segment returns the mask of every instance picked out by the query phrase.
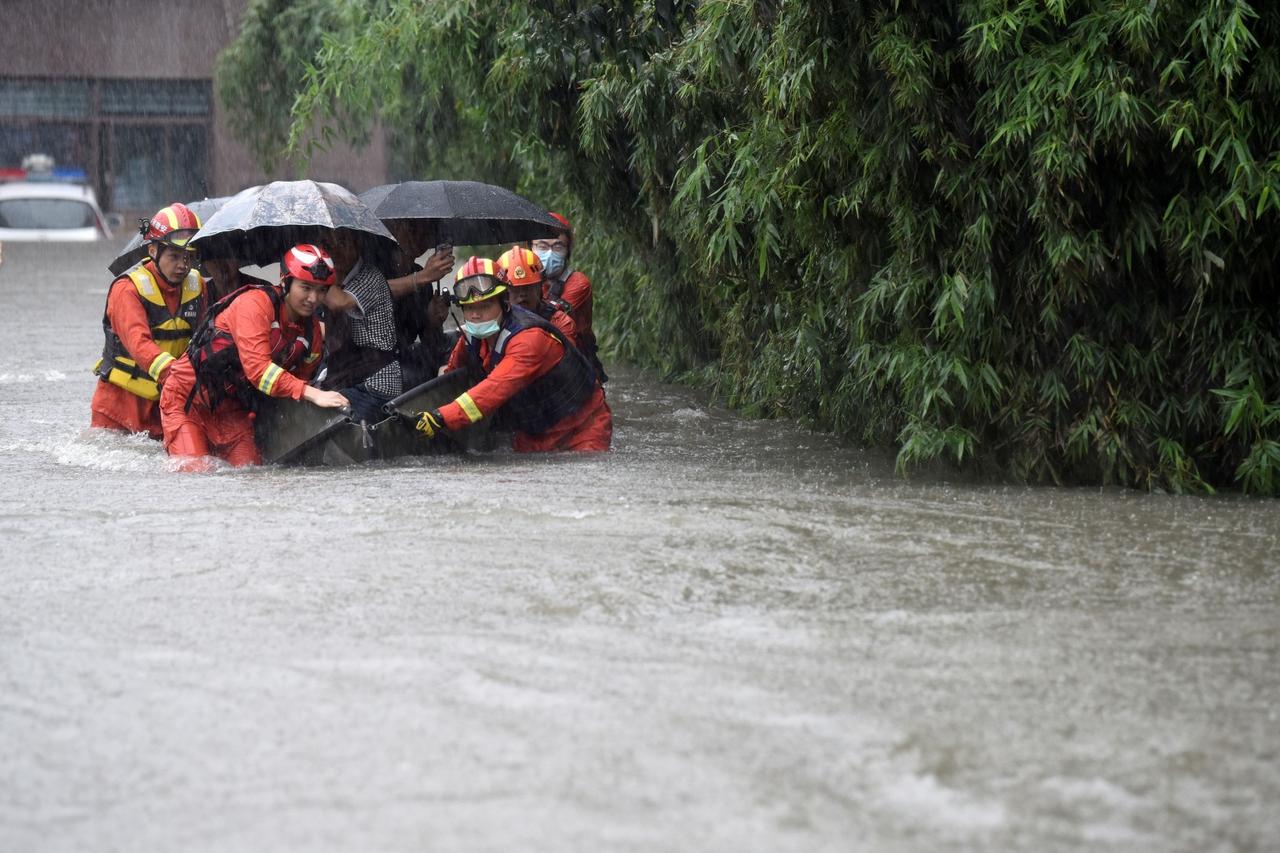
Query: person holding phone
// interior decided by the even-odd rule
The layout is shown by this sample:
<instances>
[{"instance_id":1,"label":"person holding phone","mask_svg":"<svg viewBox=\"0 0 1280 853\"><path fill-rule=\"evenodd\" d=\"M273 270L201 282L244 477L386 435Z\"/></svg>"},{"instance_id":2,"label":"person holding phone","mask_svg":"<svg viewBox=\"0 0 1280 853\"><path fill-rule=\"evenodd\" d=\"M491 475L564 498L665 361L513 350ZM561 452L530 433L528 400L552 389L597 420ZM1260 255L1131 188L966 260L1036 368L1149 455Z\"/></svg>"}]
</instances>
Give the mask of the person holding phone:
<instances>
[{"instance_id":1,"label":"person holding phone","mask_svg":"<svg viewBox=\"0 0 1280 853\"><path fill-rule=\"evenodd\" d=\"M444 333L443 325L448 316L450 303L447 292L441 290L439 282L453 270L455 263L452 246L445 243L437 244L433 253L420 264L415 261L427 251L430 237L426 228L412 221L394 220L387 223L400 246L400 251L394 261L388 282L394 302L396 332L406 390L433 378L451 350L452 340Z\"/></svg>"}]
</instances>

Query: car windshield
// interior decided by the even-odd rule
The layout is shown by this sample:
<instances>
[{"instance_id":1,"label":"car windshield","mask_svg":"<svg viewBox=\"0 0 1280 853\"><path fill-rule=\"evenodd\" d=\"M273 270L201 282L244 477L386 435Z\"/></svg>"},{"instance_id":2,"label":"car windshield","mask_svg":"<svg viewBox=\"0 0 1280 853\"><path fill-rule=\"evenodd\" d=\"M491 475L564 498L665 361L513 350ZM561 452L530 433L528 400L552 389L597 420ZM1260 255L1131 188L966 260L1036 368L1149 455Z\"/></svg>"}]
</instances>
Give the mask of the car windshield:
<instances>
[{"instance_id":1,"label":"car windshield","mask_svg":"<svg viewBox=\"0 0 1280 853\"><path fill-rule=\"evenodd\" d=\"M0 201L0 227L19 229L73 229L95 226L95 218L92 206L82 201L63 199L25 198Z\"/></svg>"}]
</instances>

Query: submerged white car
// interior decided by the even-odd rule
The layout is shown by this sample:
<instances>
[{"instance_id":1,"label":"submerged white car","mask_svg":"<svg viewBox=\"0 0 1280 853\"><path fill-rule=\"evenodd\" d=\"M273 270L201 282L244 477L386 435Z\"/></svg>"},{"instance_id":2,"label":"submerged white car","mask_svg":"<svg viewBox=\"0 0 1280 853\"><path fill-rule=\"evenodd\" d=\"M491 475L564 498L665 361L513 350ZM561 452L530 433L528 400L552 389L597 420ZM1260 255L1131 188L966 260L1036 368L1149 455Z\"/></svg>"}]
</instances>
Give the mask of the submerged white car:
<instances>
[{"instance_id":1,"label":"submerged white car","mask_svg":"<svg viewBox=\"0 0 1280 853\"><path fill-rule=\"evenodd\" d=\"M0 184L0 241L57 241L88 242L111 238L111 232L91 188L79 184L30 181Z\"/></svg>"}]
</instances>

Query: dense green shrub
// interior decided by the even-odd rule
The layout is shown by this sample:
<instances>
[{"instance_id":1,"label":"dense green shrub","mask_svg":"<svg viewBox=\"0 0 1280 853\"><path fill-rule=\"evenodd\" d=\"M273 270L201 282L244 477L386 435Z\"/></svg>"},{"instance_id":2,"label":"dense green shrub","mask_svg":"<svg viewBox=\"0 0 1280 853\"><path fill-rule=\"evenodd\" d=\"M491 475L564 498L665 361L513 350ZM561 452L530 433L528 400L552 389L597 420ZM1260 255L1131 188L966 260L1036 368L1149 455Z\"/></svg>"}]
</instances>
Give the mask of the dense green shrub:
<instances>
[{"instance_id":1,"label":"dense green shrub","mask_svg":"<svg viewBox=\"0 0 1280 853\"><path fill-rule=\"evenodd\" d=\"M294 145L314 122L364 131L375 117L388 124L408 175L494 179L575 216L583 241L578 260L596 279L603 340L614 355L710 383L731 402L758 414L796 416L866 443L896 445L902 467L939 458L1036 481L1116 483L1182 491L1233 485L1267 495L1280 491L1280 334L1274 278L1280 243L1280 8L1219 0L876 2L729 0L611 4L474 0L329 2L337 25L309 67L295 106ZM252 67L247 31L223 64Z\"/></svg>"}]
</instances>

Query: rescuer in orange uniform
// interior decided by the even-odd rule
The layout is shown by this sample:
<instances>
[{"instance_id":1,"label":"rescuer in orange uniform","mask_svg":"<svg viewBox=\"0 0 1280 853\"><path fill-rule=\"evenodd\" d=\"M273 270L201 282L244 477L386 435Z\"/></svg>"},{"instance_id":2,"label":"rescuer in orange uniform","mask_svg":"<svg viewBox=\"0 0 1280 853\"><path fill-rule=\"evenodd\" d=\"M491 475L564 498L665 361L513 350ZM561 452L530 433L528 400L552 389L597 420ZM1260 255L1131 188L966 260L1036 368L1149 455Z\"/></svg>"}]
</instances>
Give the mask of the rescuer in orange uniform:
<instances>
[{"instance_id":1,"label":"rescuer in orange uniform","mask_svg":"<svg viewBox=\"0 0 1280 853\"><path fill-rule=\"evenodd\" d=\"M248 285L211 307L209 317L194 338L188 352L174 364L160 400L166 450L171 456L196 458L214 454L237 466L262 463L255 440L251 413L260 395L303 399L325 408L347 407L347 398L335 391L324 391L306 384L318 366L323 349L323 327L314 316L326 288L335 283L334 262L319 246L299 243L284 254L280 287ZM187 470L207 470L207 463L195 458L183 467Z\"/></svg>"},{"instance_id":2,"label":"rescuer in orange uniform","mask_svg":"<svg viewBox=\"0 0 1280 853\"><path fill-rule=\"evenodd\" d=\"M148 257L114 280L109 289L103 319L105 342L102 356L93 371L100 377L91 402L91 426L127 432L146 432L158 440L163 435L158 403L161 387L177 357L183 353L206 308L206 282L194 267L195 253L186 246L201 224L195 213L179 202L159 210L151 219L143 222L141 231L148 243Z\"/></svg>"},{"instance_id":3,"label":"rescuer in orange uniform","mask_svg":"<svg viewBox=\"0 0 1280 853\"><path fill-rule=\"evenodd\" d=\"M543 298L567 311L573 319L578 331L577 344L597 371L601 382L608 382L597 352L597 344L593 329L593 290L591 281L584 273L569 266L574 240L573 230L568 218L553 211L550 215L565 227L555 238L533 240L531 246L542 262L544 279Z\"/></svg>"},{"instance_id":4,"label":"rescuer in orange uniform","mask_svg":"<svg viewBox=\"0 0 1280 853\"><path fill-rule=\"evenodd\" d=\"M465 317L464 332L450 357L450 368L468 363L485 375L481 381L442 408L422 413L415 427L429 439L443 429L460 430L502 409L508 424L514 429L513 448L521 452L566 450L605 451L611 446L612 416L595 373L585 356L552 324L525 309L511 305L501 270L492 260L473 257L458 271L453 293Z\"/></svg>"},{"instance_id":5,"label":"rescuer in orange uniform","mask_svg":"<svg viewBox=\"0 0 1280 853\"><path fill-rule=\"evenodd\" d=\"M576 325L572 317L557 304L546 301L543 295L543 265L537 254L531 250L518 246L514 246L498 258L496 263L510 290L510 302L538 315L559 329L572 344L579 346Z\"/></svg>"}]
</instances>

